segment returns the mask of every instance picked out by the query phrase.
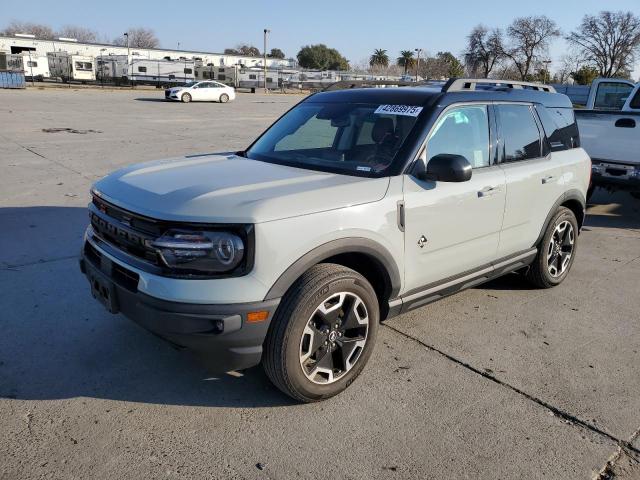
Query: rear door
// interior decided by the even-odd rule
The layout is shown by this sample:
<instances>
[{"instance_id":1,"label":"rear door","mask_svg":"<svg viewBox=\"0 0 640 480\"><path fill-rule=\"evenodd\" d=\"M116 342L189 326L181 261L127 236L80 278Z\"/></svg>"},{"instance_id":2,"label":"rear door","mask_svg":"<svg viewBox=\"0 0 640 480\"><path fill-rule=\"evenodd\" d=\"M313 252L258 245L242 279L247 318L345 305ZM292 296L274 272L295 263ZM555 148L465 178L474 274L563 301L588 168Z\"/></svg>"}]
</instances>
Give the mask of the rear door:
<instances>
[{"instance_id":1,"label":"rear door","mask_svg":"<svg viewBox=\"0 0 640 480\"><path fill-rule=\"evenodd\" d=\"M506 178L506 204L498 254L500 258L524 251L532 247L537 239L548 215L554 204L564 192L564 180L562 176L562 166L553 160L551 153L544 143L544 132L531 104L494 104L499 132L499 154L502 168Z\"/></svg>"},{"instance_id":2,"label":"rear door","mask_svg":"<svg viewBox=\"0 0 640 480\"><path fill-rule=\"evenodd\" d=\"M416 292L425 286L488 264L495 260L505 205L505 174L495 162L491 131L493 122L490 105L473 103L451 106L443 112L430 132L421 160L426 161L436 155L445 153L462 155L472 164L473 172L470 181L457 183L419 180L410 175L404 175L405 229L405 281L408 293Z\"/></svg>"}]
</instances>

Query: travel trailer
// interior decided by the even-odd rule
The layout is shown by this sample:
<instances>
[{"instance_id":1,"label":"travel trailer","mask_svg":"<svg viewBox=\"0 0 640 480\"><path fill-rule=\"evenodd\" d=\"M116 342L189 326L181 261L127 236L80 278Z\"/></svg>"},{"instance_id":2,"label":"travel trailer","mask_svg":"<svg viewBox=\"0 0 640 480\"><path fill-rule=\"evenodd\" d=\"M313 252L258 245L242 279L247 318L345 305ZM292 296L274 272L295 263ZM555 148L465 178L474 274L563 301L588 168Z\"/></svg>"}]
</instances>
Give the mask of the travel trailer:
<instances>
[{"instance_id":1,"label":"travel trailer","mask_svg":"<svg viewBox=\"0 0 640 480\"><path fill-rule=\"evenodd\" d=\"M95 81L96 77L94 67L95 58L91 56L70 54L64 52L51 52L47 54L51 77L59 77L65 82L70 80L84 82L91 81Z\"/></svg>"}]
</instances>

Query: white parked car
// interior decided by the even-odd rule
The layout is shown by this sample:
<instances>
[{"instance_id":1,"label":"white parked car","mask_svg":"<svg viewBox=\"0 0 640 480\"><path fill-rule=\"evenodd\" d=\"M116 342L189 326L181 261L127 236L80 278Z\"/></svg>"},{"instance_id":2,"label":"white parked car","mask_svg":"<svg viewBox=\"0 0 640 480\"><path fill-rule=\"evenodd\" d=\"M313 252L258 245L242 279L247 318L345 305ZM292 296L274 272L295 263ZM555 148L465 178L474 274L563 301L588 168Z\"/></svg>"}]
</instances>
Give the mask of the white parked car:
<instances>
[{"instance_id":1,"label":"white parked car","mask_svg":"<svg viewBox=\"0 0 640 480\"><path fill-rule=\"evenodd\" d=\"M165 90L165 99L179 101L186 103L193 101L216 101L224 103L235 99L235 89L231 87L215 81L201 81L199 82L190 82L182 86L170 88Z\"/></svg>"},{"instance_id":2,"label":"white parked car","mask_svg":"<svg viewBox=\"0 0 640 480\"><path fill-rule=\"evenodd\" d=\"M308 97L283 116L244 151L233 154L207 154L130 166L95 183L80 266L89 279L92 294L113 313L122 313L173 344L191 349L211 368L222 372L247 368L262 362L267 374L277 387L300 401L310 402L330 397L345 389L358 376L372 353L380 321L510 272L521 272L537 287L550 288L563 282L576 258L578 235L584 219L591 163L581 147L570 98L542 85L518 82L497 85L491 80L455 79L440 87L371 88L323 92Z\"/></svg>"}]
</instances>

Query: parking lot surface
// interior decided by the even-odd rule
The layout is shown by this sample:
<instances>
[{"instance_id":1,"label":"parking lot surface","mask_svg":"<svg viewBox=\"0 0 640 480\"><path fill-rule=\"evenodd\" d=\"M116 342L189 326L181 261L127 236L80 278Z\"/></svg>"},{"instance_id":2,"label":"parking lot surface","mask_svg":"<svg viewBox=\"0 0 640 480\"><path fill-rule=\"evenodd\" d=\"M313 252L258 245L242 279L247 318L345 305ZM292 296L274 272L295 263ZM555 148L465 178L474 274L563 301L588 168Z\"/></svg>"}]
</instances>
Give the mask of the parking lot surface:
<instances>
[{"instance_id":1,"label":"parking lot surface","mask_svg":"<svg viewBox=\"0 0 640 480\"><path fill-rule=\"evenodd\" d=\"M177 352L120 315L112 316L92 298L77 263L91 182L116 168L136 162L185 154L241 149L301 96L244 94L230 104L178 104L159 101L163 92L56 89L0 92L0 478L413 478L640 479L640 202L627 194L595 193L570 276L560 287L546 291L532 289L518 275L510 275L391 320L382 327L374 355L361 377L342 395L320 404L298 405L272 387L259 367L238 374L213 377L183 352Z\"/></svg>"}]
</instances>

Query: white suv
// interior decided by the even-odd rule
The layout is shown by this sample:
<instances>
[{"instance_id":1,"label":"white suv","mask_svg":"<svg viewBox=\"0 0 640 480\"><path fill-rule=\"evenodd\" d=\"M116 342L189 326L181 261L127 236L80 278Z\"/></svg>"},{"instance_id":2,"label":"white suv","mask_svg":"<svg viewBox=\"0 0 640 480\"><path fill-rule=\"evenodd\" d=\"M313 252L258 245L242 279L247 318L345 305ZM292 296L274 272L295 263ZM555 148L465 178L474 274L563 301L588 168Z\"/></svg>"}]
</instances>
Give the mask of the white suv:
<instances>
[{"instance_id":1,"label":"white suv","mask_svg":"<svg viewBox=\"0 0 640 480\"><path fill-rule=\"evenodd\" d=\"M315 401L335 395L347 387L363 369L373 349L380 321L509 272L520 271L537 287L548 288L564 281L574 261L590 174L590 160L581 147L570 100L545 86L514 82L501 85L458 79L441 88L421 87L329 91L309 96L281 117L245 151L229 154L208 154L146 163L117 171L94 184L81 263L94 295L113 313L120 312L174 344L191 349L215 370L225 371L248 368L262 362L269 377L281 390L301 401Z\"/></svg>"}]
</instances>

